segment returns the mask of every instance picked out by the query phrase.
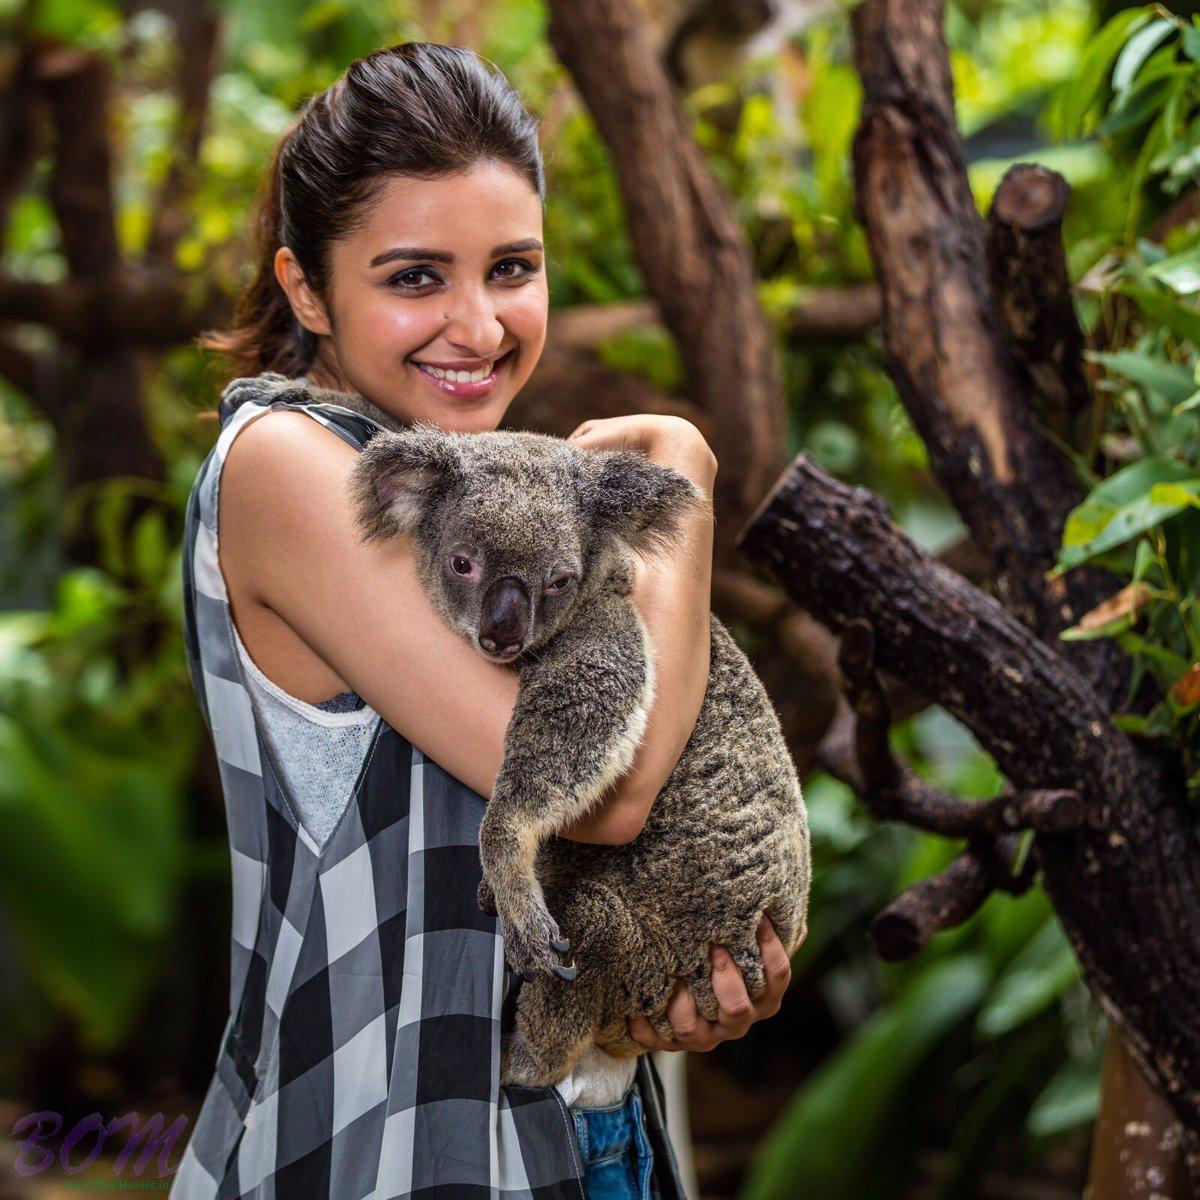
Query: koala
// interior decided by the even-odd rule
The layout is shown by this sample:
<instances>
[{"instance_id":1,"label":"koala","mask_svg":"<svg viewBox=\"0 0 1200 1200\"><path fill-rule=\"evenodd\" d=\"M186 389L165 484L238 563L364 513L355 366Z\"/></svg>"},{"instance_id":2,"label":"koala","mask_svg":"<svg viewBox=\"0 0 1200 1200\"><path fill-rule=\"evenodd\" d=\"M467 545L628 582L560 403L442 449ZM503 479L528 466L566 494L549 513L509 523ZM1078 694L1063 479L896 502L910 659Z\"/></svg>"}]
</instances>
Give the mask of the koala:
<instances>
[{"instance_id":1,"label":"koala","mask_svg":"<svg viewBox=\"0 0 1200 1200\"><path fill-rule=\"evenodd\" d=\"M452 435L429 425L403 425L361 395L311 387L270 372L231 383L222 398L232 409L249 400L334 404L370 418L382 427L359 456L351 476L351 497L360 533L366 540L411 537L423 587L441 618L484 656L519 671L518 697L505 740L504 760L480 828L481 907L499 917L508 959L526 980L518 998L515 1031L502 1042L501 1082L537 1087L557 1084L596 1048L621 1059L644 1052L628 1035L626 1018L641 1012L662 1036L671 1036L666 1004L678 978L690 983L703 1016L717 1017L708 953L712 943L727 945L754 996L765 986L755 931L766 912L790 954L805 937L811 867L807 820L799 781L770 700L746 658L716 614L710 617L710 674L698 721L637 838L626 845L589 845L554 836L598 804L633 759L654 696L654 669L646 632L631 598L634 558L671 546L685 516L704 500L684 475L629 452L581 450L560 439L521 431Z\"/></svg>"},{"instance_id":2,"label":"koala","mask_svg":"<svg viewBox=\"0 0 1200 1200\"><path fill-rule=\"evenodd\" d=\"M619 1058L644 1052L628 1035L627 1017L642 1012L663 1037L671 1034L666 1005L678 978L688 980L707 1019L719 1015L710 977L709 944L728 946L753 997L766 986L755 931L765 912L790 954L804 939L811 870L808 826L799 780L767 692L723 623L711 615L709 681L695 728L637 838L624 845L585 845L555 835L598 805L635 756L654 694L654 667L646 632L631 598L634 559L671 545L684 516L705 500L688 478L632 452L581 450L561 439L528 432L447 433L420 423L396 432L391 420L364 448L350 478L358 530L367 541L411 536L423 587L442 619L487 658L519 671L518 697L504 743L504 759L481 825L481 908L499 917L508 961L523 977L513 1034L503 1040L502 1081L536 1088L556 1084L595 1046Z\"/></svg>"}]
</instances>

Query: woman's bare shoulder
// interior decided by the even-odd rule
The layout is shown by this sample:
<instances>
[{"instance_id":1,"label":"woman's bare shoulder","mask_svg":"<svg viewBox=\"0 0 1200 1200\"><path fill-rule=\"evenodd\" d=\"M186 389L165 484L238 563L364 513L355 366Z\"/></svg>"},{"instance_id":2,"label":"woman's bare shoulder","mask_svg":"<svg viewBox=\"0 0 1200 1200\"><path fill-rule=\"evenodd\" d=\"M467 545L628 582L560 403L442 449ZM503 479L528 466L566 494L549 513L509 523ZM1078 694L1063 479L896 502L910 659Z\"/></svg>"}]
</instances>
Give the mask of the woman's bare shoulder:
<instances>
[{"instance_id":1,"label":"woman's bare shoulder","mask_svg":"<svg viewBox=\"0 0 1200 1200\"><path fill-rule=\"evenodd\" d=\"M358 451L310 416L294 410L273 410L253 419L236 435L228 450L222 471L219 523L222 547L237 557L247 550L253 557L245 563L247 577L254 577L258 569L280 561L278 556L261 556L255 552L285 540L298 552L315 537L322 542L337 532L348 537L354 534L346 487Z\"/></svg>"},{"instance_id":2,"label":"woman's bare shoulder","mask_svg":"<svg viewBox=\"0 0 1200 1200\"><path fill-rule=\"evenodd\" d=\"M356 527L348 481L359 452L308 415L280 408L252 421L234 440L227 455L221 487L219 552L232 596L267 609L393 727L480 794L489 794L503 755L503 739L517 691L514 672L486 661L442 620L423 591L409 538L363 542Z\"/></svg>"}]
</instances>

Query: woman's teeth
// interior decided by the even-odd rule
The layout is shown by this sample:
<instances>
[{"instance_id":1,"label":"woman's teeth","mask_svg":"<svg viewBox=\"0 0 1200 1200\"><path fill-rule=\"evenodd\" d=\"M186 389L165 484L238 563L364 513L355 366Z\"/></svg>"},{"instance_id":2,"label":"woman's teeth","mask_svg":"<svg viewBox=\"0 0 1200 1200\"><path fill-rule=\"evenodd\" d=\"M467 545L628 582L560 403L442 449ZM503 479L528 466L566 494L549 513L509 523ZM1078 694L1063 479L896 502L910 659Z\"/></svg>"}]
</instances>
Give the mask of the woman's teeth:
<instances>
[{"instance_id":1,"label":"woman's teeth","mask_svg":"<svg viewBox=\"0 0 1200 1200\"><path fill-rule=\"evenodd\" d=\"M452 382L475 383L481 382L489 376L494 368L495 364L472 371L454 370L445 370L423 363L418 362L416 365L422 370L434 377Z\"/></svg>"}]
</instances>

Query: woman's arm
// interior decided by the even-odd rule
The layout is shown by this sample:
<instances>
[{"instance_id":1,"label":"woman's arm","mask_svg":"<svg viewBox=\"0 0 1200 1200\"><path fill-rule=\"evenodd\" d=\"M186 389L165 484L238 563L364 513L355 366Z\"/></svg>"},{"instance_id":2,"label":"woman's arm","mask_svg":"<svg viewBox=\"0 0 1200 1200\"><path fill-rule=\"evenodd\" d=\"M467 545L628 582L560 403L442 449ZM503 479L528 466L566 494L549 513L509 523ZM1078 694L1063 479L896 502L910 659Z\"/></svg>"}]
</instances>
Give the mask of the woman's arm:
<instances>
[{"instance_id":1,"label":"woman's arm","mask_svg":"<svg viewBox=\"0 0 1200 1200\"><path fill-rule=\"evenodd\" d=\"M346 484L359 452L306 415L280 410L255 419L235 438L222 471L219 554L234 608L259 605L274 614L394 727L452 774L484 797L490 797L503 757L504 737L515 702L518 678L513 669L488 662L442 621L421 588L409 539L363 545L355 527ZM584 833L587 841L627 841L635 834L681 751L699 708L698 698L685 732L679 718L648 725L645 747ZM648 598L650 624L660 631L671 610L656 596ZM657 571L646 575L645 587L654 590ZM657 745L669 728L674 742ZM608 823L603 816L612 805L617 815Z\"/></svg>"},{"instance_id":2,"label":"woman's arm","mask_svg":"<svg viewBox=\"0 0 1200 1200\"><path fill-rule=\"evenodd\" d=\"M639 415L586 422L571 435L570 441L584 449L632 449L685 474L703 490L708 504L688 519L674 549L651 560L635 557L634 602L646 627L655 663L655 691L644 736L627 773L620 779L615 796L564 832L563 836L582 842L623 843L632 841L642 829L653 802L675 766L694 728L707 686L710 662L710 607L713 542L712 490L718 464L697 427L680 418Z\"/></svg>"}]
</instances>

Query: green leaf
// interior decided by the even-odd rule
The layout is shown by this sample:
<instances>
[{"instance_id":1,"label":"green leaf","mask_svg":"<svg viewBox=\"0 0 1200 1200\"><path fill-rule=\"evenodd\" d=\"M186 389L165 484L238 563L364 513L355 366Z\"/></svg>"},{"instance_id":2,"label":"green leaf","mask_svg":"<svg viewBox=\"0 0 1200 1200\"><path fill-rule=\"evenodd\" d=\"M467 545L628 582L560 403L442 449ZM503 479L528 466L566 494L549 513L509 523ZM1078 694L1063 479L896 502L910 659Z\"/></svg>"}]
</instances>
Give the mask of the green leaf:
<instances>
[{"instance_id":1,"label":"green leaf","mask_svg":"<svg viewBox=\"0 0 1200 1200\"><path fill-rule=\"evenodd\" d=\"M1085 117L1094 104L1106 80L1110 66L1132 33L1150 20L1150 12L1144 9L1129 9L1118 13L1104 25L1087 46L1074 77L1063 86L1060 122L1063 134L1073 136L1082 132Z\"/></svg>"},{"instance_id":2,"label":"green leaf","mask_svg":"<svg viewBox=\"0 0 1200 1200\"><path fill-rule=\"evenodd\" d=\"M1133 299L1145 316L1154 323L1167 328L1179 338L1196 346L1200 346L1200 314L1192 304L1184 304L1162 292L1133 287L1121 287L1120 291Z\"/></svg>"},{"instance_id":3,"label":"green leaf","mask_svg":"<svg viewBox=\"0 0 1200 1200\"><path fill-rule=\"evenodd\" d=\"M1200 61L1200 29L1194 24L1185 23L1182 27L1182 44L1185 54L1194 61Z\"/></svg>"},{"instance_id":4,"label":"green leaf","mask_svg":"<svg viewBox=\"0 0 1200 1200\"><path fill-rule=\"evenodd\" d=\"M1171 735L1173 728L1172 712L1168 702L1163 701L1153 707L1150 712L1145 718L1144 723L1138 732L1145 738L1166 738Z\"/></svg>"},{"instance_id":5,"label":"green leaf","mask_svg":"<svg viewBox=\"0 0 1200 1200\"><path fill-rule=\"evenodd\" d=\"M1138 384L1147 390L1161 396L1173 406L1188 399L1196 389L1196 384L1191 370L1135 351L1120 351L1113 353L1096 353L1090 356L1100 362L1110 371Z\"/></svg>"},{"instance_id":6,"label":"green leaf","mask_svg":"<svg viewBox=\"0 0 1200 1200\"><path fill-rule=\"evenodd\" d=\"M1192 247L1184 251L1167 257L1151 265L1147 271L1148 275L1158 280L1177 294L1182 295L1190 295L1200 291L1200 249Z\"/></svg>"},{"instance_id":7,"label":"green leaf","mask_svg":"<svg viewBox=\"0 0 1200 1200\"><path fill-rule=\"evenodd\" d=\"M1057 920L1051 918L1015 958L994 985L977 1019L977 1029L989 1037L999 1037L1012 1031L1042 1012L1077 983L1081 977L1074 955Z\"/></svg>"},{"instance_id":8,"label":"green leaf","mask_svg":"<svg viewBox=\"0 0 1200 1200\"><path fill-rule=\"evenodd\" d=\"M1141 66L1158 45L1174 30L1175 24L1172 20L1160 18L1141 28L1127 42L1118 56L1112 77L1113 91L1122 92L1130 88Z\"/></svg>"},{"instance_id":9,"label":"green leaf","mask_svg":"<svg viewBox=\"0 0 1200 1200\"><path fill-rule=\"evenodd\" d=\"M1074 642L1090 641L1113 637L1120 633L1132 628L1135 618L1127 615L1116 619L1105 626L1084 629L1077 626L1063 631L1059 636L1061 641Z\"/></svg>"},{"instance_id":10,"label":"green leaf","mask_svg":"<svg viewBox=\"0 0 1200 1200\"><path fill-rule=\"evenodd\" d=\"M1096 134L1102 137L1110 137L1141 124L1164 109L1164 102L1170 91L1171 83L1165 80L1156 80L1140 86L1119 101L1109 112L1097 127Z\"/></svg>"},{"instance_id":11,"label":"green leaf","mask_svg":"<svg viewBox=\"0 0 1200 1200\"><path fill-rule=\"evenodd\" d=\"M132 539L132 554L134 567L139 577L146 582L152 582L162 577L170 552L163 512L151 509L140 517L134 527Z\"/></svg>"},{"instance_id":12,"label":"green leaf","mask_svg":"<svg viewBox=\"0 0 1200 1200\"><path fill-rule=\"evenodd\" d=\"M1102 1050L1098 1049L1085 1059L1068 1063L1050 1081L1030 1109L1027 1124L1030 1132L1036 1136L1050 1136L1094 1121L1099 1109L1101 1081Z\"/></svg>"},{"instance_id":13,"label":"green leaf","mask_svg":"<svg viewBox=\"0 0 1200 1200\"><path fill-rule=\"evenodd\" d=\"M1058 574L1120 545L1156 526L1194 504L1200 492L1200 482L1186 465L1173 460L1150 457L1132 464L1100 483L1068 517L1064 531L1063 542L1054 574Z\"/></svg>"},{"instance_id":14,"label":"green leaf","mask_svg":"<svg viewBox=\"0 0 1200 1200\"><path fill-rule=\"evenodd\" d=\"M864 1200L864 1169L887 1170L876 1153L902 1110L916 1076L935 1047L978 1006L987 985L990 972L981 956L966 956L934 963L916 975L892 1001L866 1021L802 1087L759 1148L743 1191L744 1200L792 1200L799 1195L825 1200Z\"/></svg>"}]
</instances>

